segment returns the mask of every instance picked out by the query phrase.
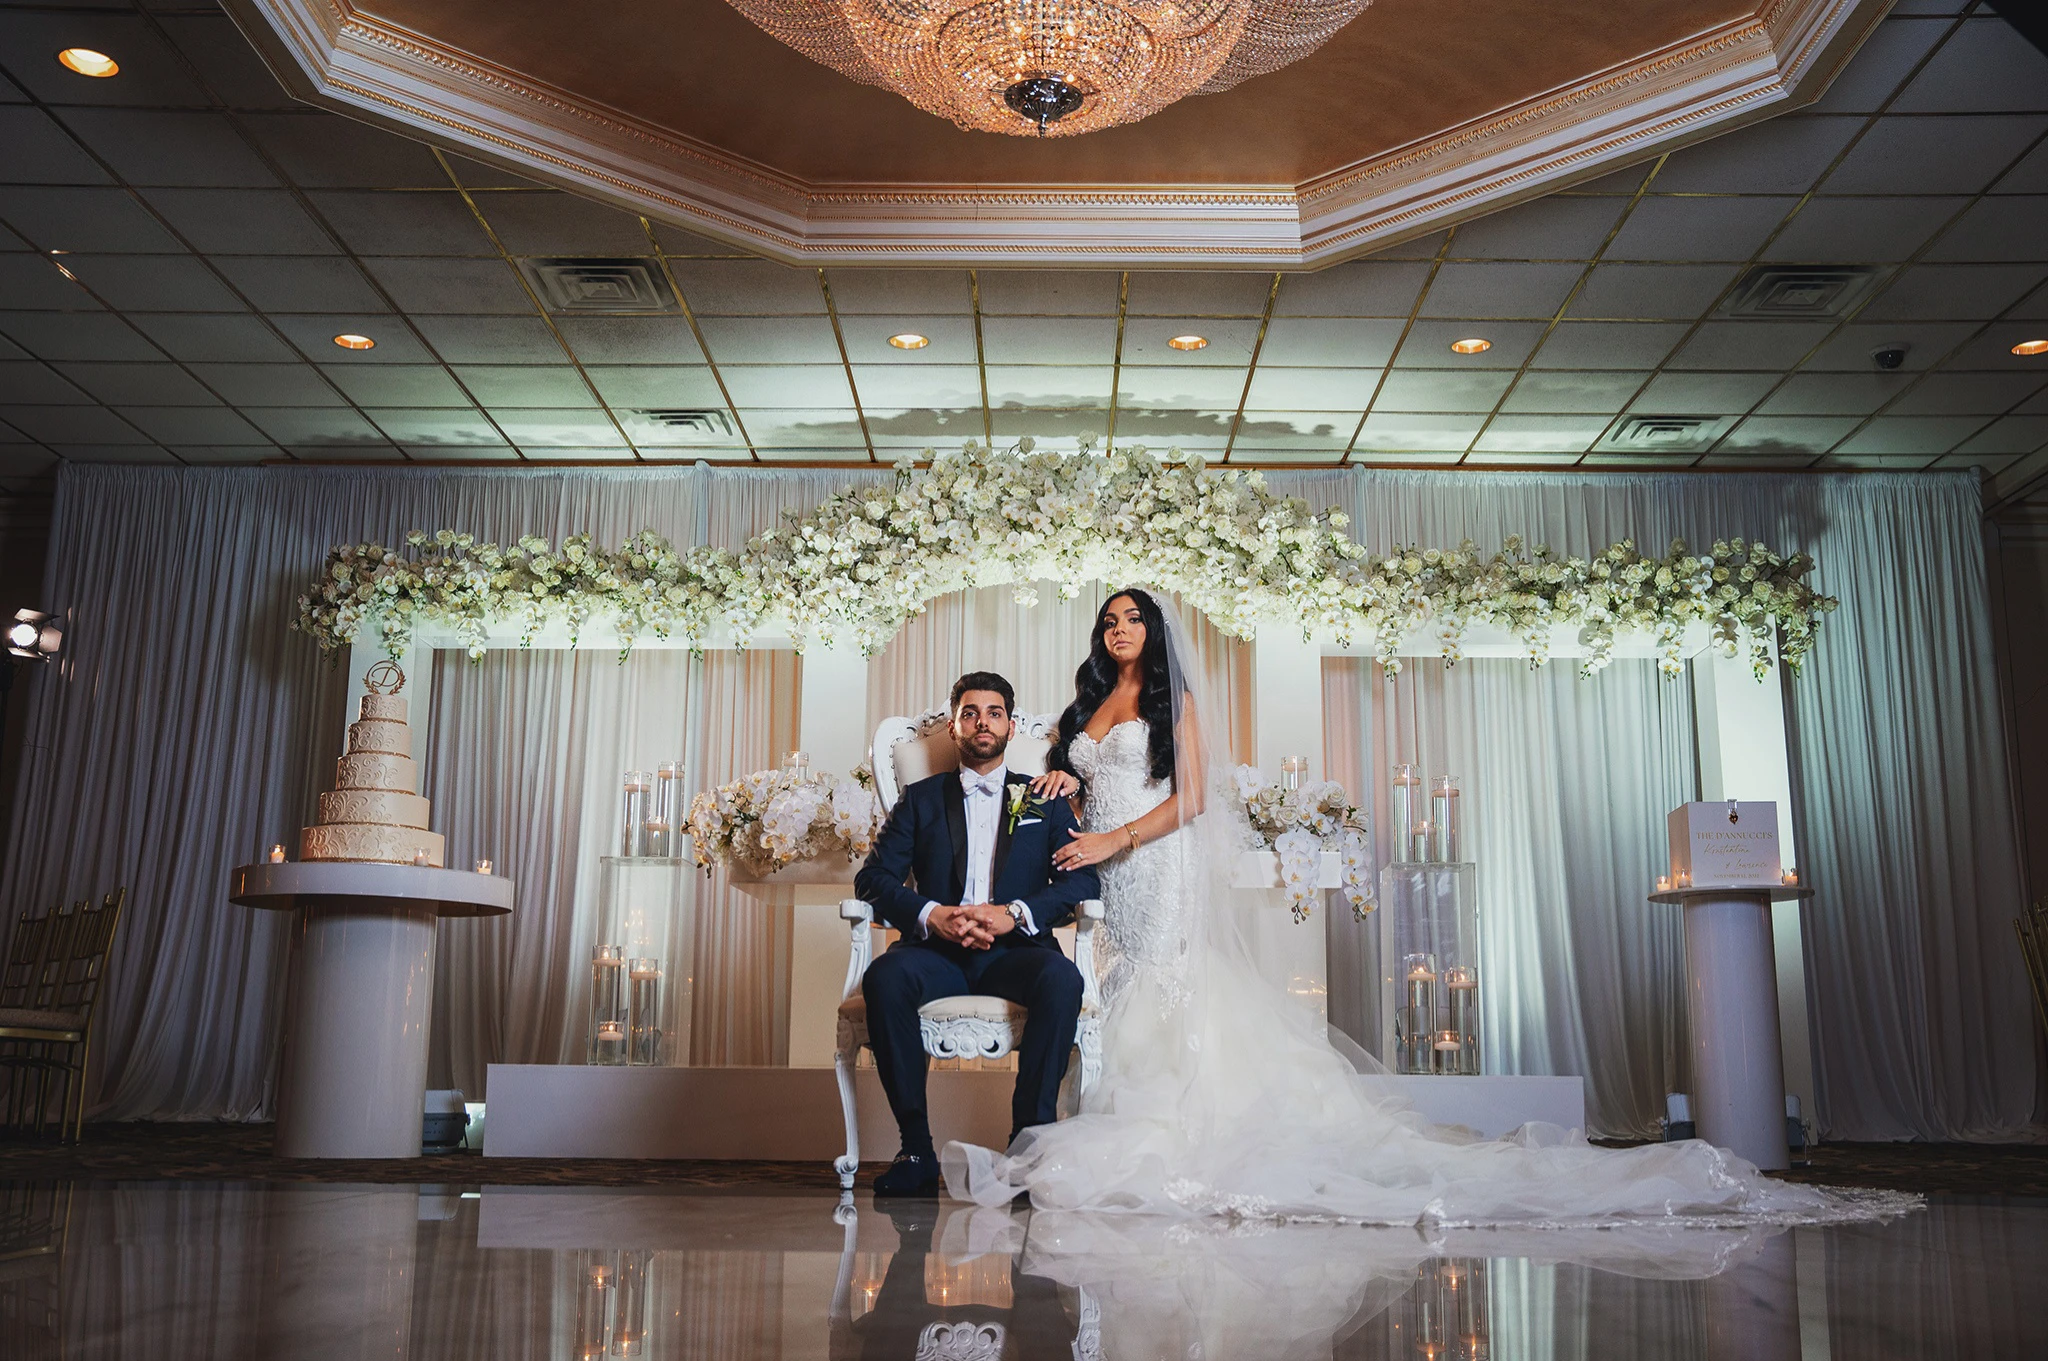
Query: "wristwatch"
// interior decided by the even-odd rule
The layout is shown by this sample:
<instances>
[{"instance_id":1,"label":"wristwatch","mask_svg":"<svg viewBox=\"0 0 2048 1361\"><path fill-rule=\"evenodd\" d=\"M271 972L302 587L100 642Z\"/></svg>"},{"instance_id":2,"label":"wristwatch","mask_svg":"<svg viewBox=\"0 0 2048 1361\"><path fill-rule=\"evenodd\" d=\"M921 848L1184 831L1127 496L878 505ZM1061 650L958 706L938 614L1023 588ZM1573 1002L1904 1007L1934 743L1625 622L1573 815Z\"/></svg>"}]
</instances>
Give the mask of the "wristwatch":
<instances>
[{"instance_id":1,"label":"wristwatch","mask_svg":"<svg viewBox=\"0 0 2048 1361\"><path fill-rule=\"evenodd\" d=\"M1007 911L1014 924L1021 928L1025 924L1027 912L1026 905L1021 901L1012 901L1007 907Z\"/></svg>"}]
</instances>

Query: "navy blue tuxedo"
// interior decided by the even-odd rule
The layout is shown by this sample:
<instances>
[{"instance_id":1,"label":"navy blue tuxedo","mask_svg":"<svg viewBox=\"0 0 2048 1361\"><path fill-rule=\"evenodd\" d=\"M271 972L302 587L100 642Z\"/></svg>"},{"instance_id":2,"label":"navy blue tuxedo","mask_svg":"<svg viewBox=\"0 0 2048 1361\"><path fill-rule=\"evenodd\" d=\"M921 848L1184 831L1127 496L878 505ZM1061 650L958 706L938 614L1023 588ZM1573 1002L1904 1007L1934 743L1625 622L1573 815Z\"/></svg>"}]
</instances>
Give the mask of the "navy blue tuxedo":
<instances>
[{"instance_id":1,"label":"navy blue tuxedo","mask_svg":"<svg viewBox=\"0 0 2048 1361\"><path fill-rule=\"evenodd\" d=\"M1055 869L1051 856L1078 824L1066 800L1030 800L1015 819L1010 814L1017 787L1029 784L1029 777L1010 772L1001 802L989 875L992 904L1023 902L1031 913L1036 933L1013 929L982 950L922 935L918 918L927 903L958 904L967 878L967 811L958 772L948 772L916 782L904 790L855 881L855 891L900 938L871 965L863 980L867 1029L883 1085L901 1129L905 1153L930 1152L931 1142L925 1107L926 1059L920 1035L918 1008L937 999L971 994L1001 997L1027 1008L1013 1107L1013 1130L1051 1122L1077 1025L1081 996L1080 975L1050 932L1073 918L1080 903L1099 895L1095 869Z\"/></svg>"}]
</instances>

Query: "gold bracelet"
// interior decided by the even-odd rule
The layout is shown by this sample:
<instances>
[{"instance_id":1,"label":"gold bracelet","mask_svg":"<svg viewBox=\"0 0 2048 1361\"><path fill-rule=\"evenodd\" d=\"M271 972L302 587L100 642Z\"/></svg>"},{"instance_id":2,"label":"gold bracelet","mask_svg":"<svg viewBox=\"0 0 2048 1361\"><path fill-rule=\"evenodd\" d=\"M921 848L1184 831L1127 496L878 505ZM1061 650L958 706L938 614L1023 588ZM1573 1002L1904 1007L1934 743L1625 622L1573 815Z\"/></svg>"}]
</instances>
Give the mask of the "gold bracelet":
<instances>
[{"instance_id":1,"label":"gold bracelet","mask_svg":"<svg viewBox=\"0 0 2048 1361\"><path fill-rule=\"evenodd\" d=\"M1142 843L1138 834L1131 824L1126 824L1123 829L1130 837L1132 851L1139 849Z\"/></svg>"}]
</instances>

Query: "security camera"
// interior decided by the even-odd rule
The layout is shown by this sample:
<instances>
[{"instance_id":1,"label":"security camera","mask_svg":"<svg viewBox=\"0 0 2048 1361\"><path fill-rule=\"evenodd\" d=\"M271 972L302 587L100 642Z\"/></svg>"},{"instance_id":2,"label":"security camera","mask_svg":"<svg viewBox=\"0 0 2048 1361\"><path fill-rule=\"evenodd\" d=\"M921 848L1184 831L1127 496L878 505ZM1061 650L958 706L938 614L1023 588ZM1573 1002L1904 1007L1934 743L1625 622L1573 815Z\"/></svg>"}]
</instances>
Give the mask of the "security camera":
<instances>
[{"instance_id":1,"label":"security camera","mask_svg":"<svg viewBox=\"0 0 2048 1361\"><path fill-rule=\"evenodd\" d=\"M1877 369L1887 371L1898 370L1903 364L1909 348L1906 344L1894 342L1882 344L1871 351L1870 359Z\"/></svg>"}]
</instances>

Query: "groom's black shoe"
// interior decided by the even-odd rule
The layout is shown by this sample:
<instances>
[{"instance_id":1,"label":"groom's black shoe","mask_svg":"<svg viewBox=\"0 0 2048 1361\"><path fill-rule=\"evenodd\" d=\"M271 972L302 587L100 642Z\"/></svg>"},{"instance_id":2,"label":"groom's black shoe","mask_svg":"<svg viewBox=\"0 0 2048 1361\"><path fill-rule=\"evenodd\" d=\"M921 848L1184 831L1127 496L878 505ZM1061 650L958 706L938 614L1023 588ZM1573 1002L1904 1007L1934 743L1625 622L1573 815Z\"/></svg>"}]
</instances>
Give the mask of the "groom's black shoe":
<instances>
[{"instance_id":1,"label":"groom's black shoe","mask_svg":"<svg viewBox=\"0 0 2048 1361\"><path fill-rule=\"evenodd\" d=\"M905 1152L899 1154L890 1167L878 1176L874 1185L874 1195L879 1198L935 1195L941 1179L938 1161L933 1153L914 1154Z\"/></svg>"}]
</instances>

